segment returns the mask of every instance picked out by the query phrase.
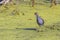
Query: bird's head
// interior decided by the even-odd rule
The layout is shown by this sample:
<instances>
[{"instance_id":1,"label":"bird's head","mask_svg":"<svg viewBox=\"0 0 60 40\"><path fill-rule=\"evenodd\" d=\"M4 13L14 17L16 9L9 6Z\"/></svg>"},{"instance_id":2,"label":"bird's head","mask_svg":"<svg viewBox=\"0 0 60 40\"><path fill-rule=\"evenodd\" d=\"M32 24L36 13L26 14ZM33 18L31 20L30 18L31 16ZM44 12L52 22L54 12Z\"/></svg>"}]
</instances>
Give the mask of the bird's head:
<instances>
[{"instance_id":1,"label":"bird's head","mask_svg":"<svg viewBox=\"0 0 60 40\"><path fill-rule=\"evenodd\" d=\"M42 17L40 16L39 16L37 12L36 12L33 14L37 17Z\"/></svg>"},{"instance_id":2,"label":"bird's head","mask_svg":"<svg viewBox=\"0 0 60 40\"><path fill-rule=\"evenodd\" d=\"M36 13L35 11L35 15L38 15L37 11Z\"/></svg>"}]
</instances>

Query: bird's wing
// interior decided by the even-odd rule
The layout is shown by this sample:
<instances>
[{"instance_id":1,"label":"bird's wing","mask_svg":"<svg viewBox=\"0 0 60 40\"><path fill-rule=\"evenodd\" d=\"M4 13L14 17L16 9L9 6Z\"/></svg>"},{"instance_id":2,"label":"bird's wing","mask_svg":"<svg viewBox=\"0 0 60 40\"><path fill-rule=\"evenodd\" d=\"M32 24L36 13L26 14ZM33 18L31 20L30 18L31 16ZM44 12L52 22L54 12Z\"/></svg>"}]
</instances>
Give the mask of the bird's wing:
<instances>
[{"instance_id":1,"label":"bird's wing","mask_svg":"<svg viewBox=\"0 0 60 40\"><path fill-rule=\"evenodd\" d=\"M44 20L42 18L38 17L37 21L41 24L45 23L44 22Z\"/></svg>"}]
</instances>

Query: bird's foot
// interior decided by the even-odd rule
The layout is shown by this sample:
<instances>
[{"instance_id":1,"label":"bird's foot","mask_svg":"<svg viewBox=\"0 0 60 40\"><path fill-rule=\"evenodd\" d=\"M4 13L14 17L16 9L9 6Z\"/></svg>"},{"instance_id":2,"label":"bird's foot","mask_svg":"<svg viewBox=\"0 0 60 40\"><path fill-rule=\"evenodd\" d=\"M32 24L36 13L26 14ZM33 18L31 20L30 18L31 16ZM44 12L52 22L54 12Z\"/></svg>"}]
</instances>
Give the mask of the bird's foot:
<instances>
[{"instance_id":1,"label":"bird's foot","mask_svg":"<svg viewBox=\"0 0 60 40\"><path fill-rule=\"evenodd\" d=\"M38 32L40 32L40 30L35 30Z\"/></svg>"},{"instance_id":2,"label":"bird's foot","mask_svg":"<svg viewBox=\"0 0 60 40\"><path fill-rule=\"evenodd\" d=\"M38 32L43 32L43 30L35 30Z\"/></svg>"}]
</instances>

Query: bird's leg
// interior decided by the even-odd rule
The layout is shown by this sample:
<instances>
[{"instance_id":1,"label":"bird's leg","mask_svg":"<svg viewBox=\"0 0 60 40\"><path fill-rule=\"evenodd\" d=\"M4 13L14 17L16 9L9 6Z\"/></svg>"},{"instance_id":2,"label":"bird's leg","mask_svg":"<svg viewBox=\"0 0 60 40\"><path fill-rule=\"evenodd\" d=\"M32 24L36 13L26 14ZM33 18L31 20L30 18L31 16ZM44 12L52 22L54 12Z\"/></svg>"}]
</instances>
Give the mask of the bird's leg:
<instances>
[{"instance_id":1,"label":"bird's leg","mask_svg":"<svg viewBox=\"0 0 60 40\"><path fill-rule=\"evenodd\" d=\"M35 31L39 32L41 30L38 29Z\"/></svg>"},{"instance_id":2,"label":"bird's leg","mask_svg":"<svg viewBox=\"0 0 60 40\"><path fill-rule=\"evenodd\" d=\"M40 31L40 27L38 26L36 29L37 33L38 32Z\"/></svg>"},{"instance_id":3,"label":"bird's leg","mask_svg":"<svg viewBox=\"0 0 60 40\"><path fill-rule=\"evenodd\" d=\"M43 32L43 28L44 29L42 26L38 26L36 31L39 32Z\"/></svg>"},{"instance_id":4,"label":"bird's leg","mask_svg":"<svg viewBox=\"0 0 60 40\"><path fill-rule=\"evenodd\" d=\"M44 27L42 26L41 25L40 32L43 32Z\"/></svg>"}]
</instances>

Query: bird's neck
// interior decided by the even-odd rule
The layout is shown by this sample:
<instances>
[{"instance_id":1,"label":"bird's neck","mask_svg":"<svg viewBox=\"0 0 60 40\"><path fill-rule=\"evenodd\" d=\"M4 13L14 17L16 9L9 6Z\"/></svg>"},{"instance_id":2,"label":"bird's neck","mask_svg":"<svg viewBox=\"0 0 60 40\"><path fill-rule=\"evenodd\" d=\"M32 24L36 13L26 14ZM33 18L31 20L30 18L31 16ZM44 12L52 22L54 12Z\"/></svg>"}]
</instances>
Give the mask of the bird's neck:
<instances>
[{"instance_id":1,"label":"bird's neck","mask_svg":"<svg viewBox=\"0 0 60 40\"><path fill-rule=\"evenodd\" d=\"M38 15L35 16L38 17Z\"/></svg>"},{"instance_id":2,"label":"bird's neck","mask_svg":"<svg viewBox=\"0 0 60 40\"><path fill-rule=\"evenodd\" d=\"M36 19L38 19L38 17L40 16L36 15Z\"/></svg>"}]
</instances>

